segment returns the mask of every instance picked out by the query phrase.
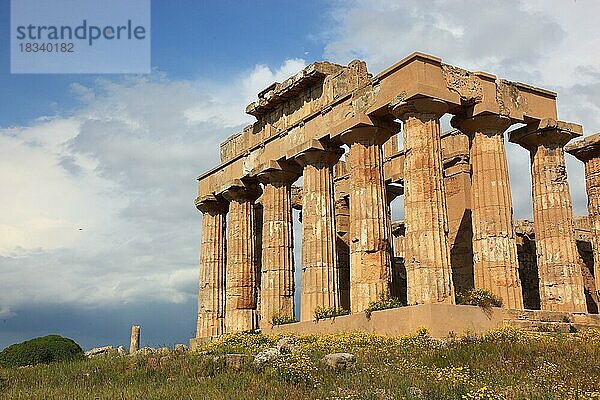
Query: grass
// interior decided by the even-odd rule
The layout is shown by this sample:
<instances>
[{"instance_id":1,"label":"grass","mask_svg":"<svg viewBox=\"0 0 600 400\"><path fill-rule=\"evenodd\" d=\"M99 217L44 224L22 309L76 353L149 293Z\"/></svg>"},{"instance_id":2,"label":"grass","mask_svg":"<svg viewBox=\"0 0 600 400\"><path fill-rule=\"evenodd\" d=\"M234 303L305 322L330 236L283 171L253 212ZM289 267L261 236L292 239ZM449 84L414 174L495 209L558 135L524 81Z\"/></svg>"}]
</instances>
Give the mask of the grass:
<instances>
[{"instance_id":1,"label":"grass","mask_svg":"<svg viewBox=\"0 0 600 400\"><path fill-rule=\"evenodd\" d=\"M224 360L214 355L230 353L256 354L260 350L273 346L284 335L234 334L204 345L200 349L203 353L171 353L167 355L133 356L114 356L31 367L0 369L0 399L274 399L288 398L303 399L598 399L600 393L600 331L588 331L572 334L526 332L512 328L506 328L483 335L437 340L428 337L426 331L406 337L393 338L361 333L294 336L299 352L283 355L260 370L249 363L237 371L227 367ZM351 370L333 372L319 360L330 352L351 352L357 356L357 364Z\"/></svg>"}]
</instances>

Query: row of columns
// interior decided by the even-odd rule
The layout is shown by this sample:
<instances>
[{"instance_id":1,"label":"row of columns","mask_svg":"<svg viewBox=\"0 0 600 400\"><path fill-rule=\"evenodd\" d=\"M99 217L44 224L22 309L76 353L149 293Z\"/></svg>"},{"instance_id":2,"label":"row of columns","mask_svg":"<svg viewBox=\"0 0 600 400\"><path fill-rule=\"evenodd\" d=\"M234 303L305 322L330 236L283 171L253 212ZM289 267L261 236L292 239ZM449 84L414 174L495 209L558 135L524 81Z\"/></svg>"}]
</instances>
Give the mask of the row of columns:
<instances>
[{"instance_id":1,"label":"row of columns","mask_svg":"<svg viewBox=\"0 0 600 400\"><path fill-rule=\"evenodd\" d=\"M263 227L261 272L256 267L253 205L260 193L258 186L240 182L221 193L229 205L212 197L198 200L197 205L204 215L203 224L198 326L197 337L211 338L227 332L255 329L259 319L270 322L273 316L294 317L294 272L291 185L302 173L303 179L302 219L302 274L301 321L311 320L316 307L340 307L340 286L336 239L333 168L342 154L342 149L313 142L293 157L293 163L272 165L256 174L262 183ZM424 98L395 104L390 112L404 123L405 266L407 273L407 299L409 304L454 303L440 135L440 117L448 110L445 102ZM504 133L511 124L510 119L496 115L455 117L451 123L469 137L472 186L473 263L475 287L488 290L500 297L507 308L522 309L523 301L519 279L517 253ZM585 312L583 281L576 249L571 202L566 177L563 146L571 138L570 132L553 127L538 129L523 127L510 137L531 152L534 216L542 310ZM391 277L390 217L384 182L382 145L395 131L394 125L354 127L339 137L348 147L350 218L349 236L350 252L350 305L352 313L363 311L371 301L389 297ZM228 210L230 220L225 247L225 215ZM257 302L260 281L260 307ZM225 295L221 292L225 277ZM598 191L596 179L591 184Z\"/></svg>"}]
</instances>

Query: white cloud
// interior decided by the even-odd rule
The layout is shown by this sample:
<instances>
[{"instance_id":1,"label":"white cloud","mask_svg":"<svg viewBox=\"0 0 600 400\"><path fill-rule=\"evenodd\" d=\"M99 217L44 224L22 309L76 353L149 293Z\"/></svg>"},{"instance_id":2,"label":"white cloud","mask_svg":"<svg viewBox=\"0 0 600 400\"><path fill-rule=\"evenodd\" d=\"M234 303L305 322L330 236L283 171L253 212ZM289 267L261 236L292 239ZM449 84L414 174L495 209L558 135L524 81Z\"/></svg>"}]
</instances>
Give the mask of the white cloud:
<instances>
[{"instance_id":1,"label":"white cloud","mask_svg":"<svg viewBox=\"0 0 600 400\"><path fill-rule=\"evenodd\" d=\"M9 306L4 304L0 304L0 318L6 319L14 316L14 314L11 310Z\"/></svg>"},{"instance_id":2,"label":"white cloud","mask_svg":"<svg viewBox=\"0 0 600 400\"><path fill-rule=\"evenodd\" d=\"M517 0L495 1L463 0L437 0L396 2L389 0L368 1L359 0L344 4L334 10L334 19L338 21L337 28L330 32L330 40L325 49L325 57L344 62L356 57L365 58L373 72L377 72L414 51L426 52L442 57L448 62L457 64L473 69L498 69L499 63L510 69L548 58L545 51L562 39L563 33L559 24L534 10L527 10Z\"/></svg>"},{"instance_id":3,"label":"white cloud","mask_svg":"<svg viewBox=\"0 0 600 400\"><path fill-rule=\"evenodd\" d=\"M185 110L185 116L191 123L206 122L212 122L227 127L232 127L249 123L254 119L243 113L247 105L255 99L258 93L274 82L280 82L302 70L307 65L304 59L287 59L279 68L272 70L269 66L262 64L256 65L252 70L235 80L232 85L220 86L209 85L211 97L207 104L197 104Z\"/></svg>"},{"instance_id":4,"label":"white cloud","mask_svg":"<svg viewBox=\"0 0 600 400\"><path fill-rule=\"evenodd\" d=\"M66 142L76 136L79 131L79 123L71 118L61 120L39 121L35 126L0 130L0 146L2 153L0 160L0 176L3 183L4 199L4 206L0 212L0 229L2 236L0 243L0 255L20 256L32 250L48 250L77 245L81 237L80 227L91 229L111 212L100 191L114 189L114 185L94 174L95 161L78 154L67 151ZM70 160L67 168L65 163L66 157ZM95 210L94 215L90 215L89 209Z\"/></svg>"},{"instance_id":5,"label":"white cloud","mask_svg":"<svg viewBox=\"0 0 600 400\"><path fill-rule=\"evenodd\" d=\"M278 69L259 65L227 83L173 80L161 73L110 80L101 79L89 87L76 83L71 86L73 95L81 101L81 108L69 111L69 117L39 118L29 126L0 129L0 179L3 183L3 206L0 211L0 317L8 318L15 315L19 308L34 304L65 304L90 307L147 301L182 303L196 297L201 214L192 207L196 191L196 175L218 164L218 143L253 119L243 114L245 106L261 90L275 80L283 80L305 66L304 60L286 60Z\"/></svg>"}]
</instances>

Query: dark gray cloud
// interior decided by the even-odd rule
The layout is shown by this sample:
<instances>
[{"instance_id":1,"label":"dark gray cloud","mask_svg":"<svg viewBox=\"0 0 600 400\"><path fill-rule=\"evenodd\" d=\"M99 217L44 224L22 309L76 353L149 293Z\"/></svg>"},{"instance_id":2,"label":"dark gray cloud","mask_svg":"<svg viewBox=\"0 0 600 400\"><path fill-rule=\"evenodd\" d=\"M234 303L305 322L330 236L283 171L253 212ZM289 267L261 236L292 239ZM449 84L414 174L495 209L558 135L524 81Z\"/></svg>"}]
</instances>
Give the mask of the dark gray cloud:
<instances>
[{"instance_id":1,"label":"dark gray cloud","mask_svg":"<svg viewBox=\"0 0 600 400\"><path fill-rule=\"evenodd\" d=\"M195 336L195 315L198 307L194 298L183 303L175 304L156 302L121 304L100 308L87 308L70 305L52 304L45 305L41 304L18 308L14 318L0 319L0 349L14 343L49 334L58 334L73 339L85 349L103 345L124 346L128 349L131 324L141 324L141 345L157 347L165 345L172 346L177 343L188 343L189 339Z\"/></svg>"}]
</instances>

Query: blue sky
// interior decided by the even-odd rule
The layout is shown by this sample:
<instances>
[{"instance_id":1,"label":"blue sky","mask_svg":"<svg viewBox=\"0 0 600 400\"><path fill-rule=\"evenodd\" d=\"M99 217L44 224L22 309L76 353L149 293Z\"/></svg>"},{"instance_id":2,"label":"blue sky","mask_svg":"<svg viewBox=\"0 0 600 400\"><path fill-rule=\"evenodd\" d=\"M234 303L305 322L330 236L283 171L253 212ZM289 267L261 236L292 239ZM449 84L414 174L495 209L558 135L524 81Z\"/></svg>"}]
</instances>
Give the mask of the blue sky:
<instances>
[{"instance_id":1,"label":"blue sky","mask_svg":"<svg viewBox=\"0 0 600 400\"><path fill-rule=\"evenodd\" d=\"M72 337L86 348L98 345L127 343L131 323L142 324L142 344L155 345L185 343L194 333L201 216L194 208L195 176L217 164L218 143L254 120L243 113L245 105L274 80L283 80L311 62L324 59L345 64L355 58L365 59L374 74L414 51L428 52L458 66L491 72L507 79L522 81L559 92L559 118L583 124L587 135L600 130L600 27L589 16L598 14L600 6L595 0L518 0L334 1L152 1L152 75L10 75L9 70L9 0L0 0L0 180L3 205L0 209L0 347L43 334L57 333ZM507 144L515 213L518 218L532 218L528 154L515 145ZM576 215L587 213L581 165L569 156L568 169Z\"/></svg>"},{"instance_id":2,"label":"blue sky","mask_svg":"<svg viewBox=\"0 0 600 400\"><path fill-rule=\"evenodd\" d=\"M312 2L292 1L233 1L155 0L151 2L152 55L152 68L168 73L173 79L226 79L242 70L251 68L257 64L275 65L283 58L302 58L311 61L322 54L323 44L312 32L317 32L327 10L324 3L317 1ZM61 113L78 105L77 101L70 95L69 86L72 82L92 83L96 77L83 74L57 75L10 75L9 40L10 0L1 0L0 5L0 52L3 56L0 68L0 86L4 89L0 97L0 108L12 110L0 116L0 124L7 126L26 123L41 114L48 115Z\"/></svg>"}]
</instances>

